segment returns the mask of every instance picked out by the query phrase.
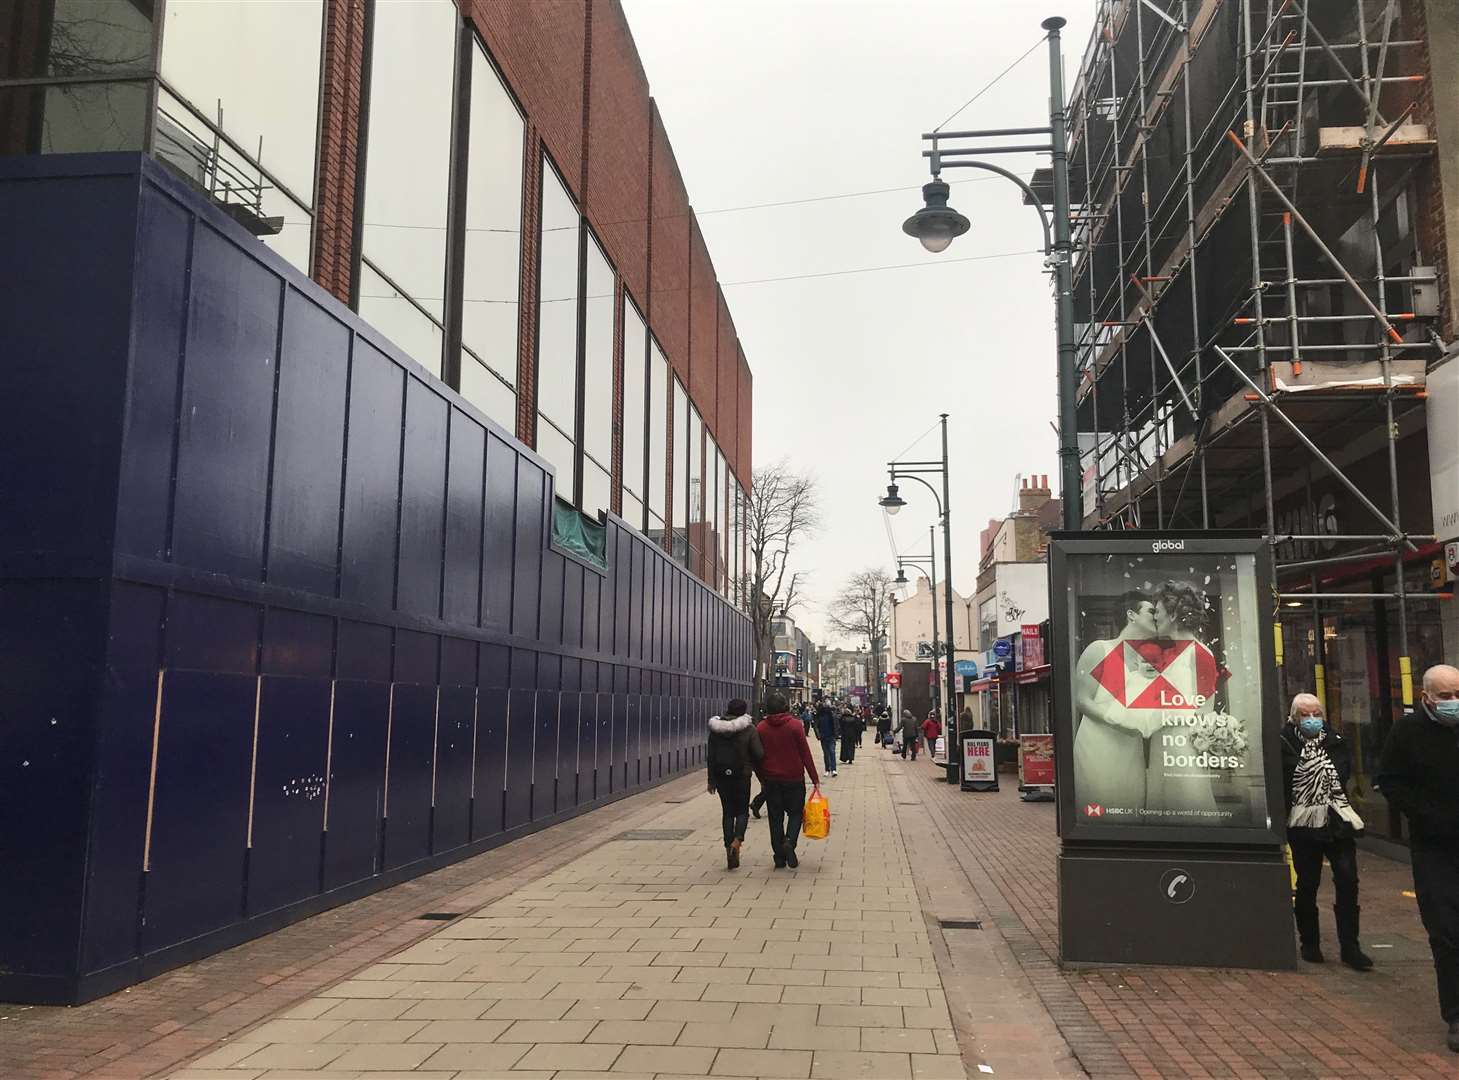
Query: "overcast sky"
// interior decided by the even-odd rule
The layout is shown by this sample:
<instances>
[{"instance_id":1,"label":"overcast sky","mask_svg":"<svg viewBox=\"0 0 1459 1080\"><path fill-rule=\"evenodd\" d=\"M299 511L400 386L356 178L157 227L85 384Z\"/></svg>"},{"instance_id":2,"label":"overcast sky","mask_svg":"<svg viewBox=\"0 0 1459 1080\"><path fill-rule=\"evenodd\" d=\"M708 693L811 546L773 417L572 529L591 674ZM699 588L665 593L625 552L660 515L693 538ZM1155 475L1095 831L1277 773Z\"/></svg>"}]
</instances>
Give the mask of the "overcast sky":
<instances>
[{"instance_id":1,"label":"overcast sky","mask_svg":"<svg viewBox=\"0 0 1459 1080\"><path fill-rule=\"evenodd\" d=\"M891 458L938 458L937 414L950 413L954 587L967 596L974 590L979 530L1013 507L1018 474L1048 474L1057 494L1053 310L1037 217L1011 182L971 170L948 170L953 205L971 218L973 228L940 256L927 254L899 226L921 203L917 189L720 214L709 210L890 188L916 188L928 179L921 139L1041 38L1043 17L1063 14L1066 84L1072 84L1094 15L1093 0L622 0L754 377L754 459L759 466L783 458L818 477L825 524L797 550L793 565L811 574L807 602L796 614L816 642L831 643L824 612L849 574L873 565L894 569L882 511L876 506ZM952 123L950 130L1047 124L1047 49L1042 45ZM911 481L902 486L910 505L893 521L896 544L905 553L924 553L936 512L930 494ZM907 264L908 268L750 284L761 279ZM1027 177L1041 158L1004 154L993 160Z\"/></svg>"}]
</instances>

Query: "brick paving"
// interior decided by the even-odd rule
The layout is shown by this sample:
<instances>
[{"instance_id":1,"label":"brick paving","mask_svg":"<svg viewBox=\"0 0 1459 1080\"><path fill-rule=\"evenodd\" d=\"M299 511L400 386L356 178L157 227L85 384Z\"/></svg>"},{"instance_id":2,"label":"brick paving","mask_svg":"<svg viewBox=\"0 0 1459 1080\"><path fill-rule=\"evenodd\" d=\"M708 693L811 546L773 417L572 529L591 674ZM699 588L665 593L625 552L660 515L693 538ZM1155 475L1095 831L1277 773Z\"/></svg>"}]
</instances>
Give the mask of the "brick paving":
<instances>
[{"instance_id":1,"label":"brick paving","mask_svg":"<svg viewBox=\"0 0 1459 1080\"><path fill-rule=\"evenodd\" d=\"M394 1074L455 1080L491 1077L738 1077L906 1080L960 1080L968 1075L958 1043L893 796L895 769L866 758L827 783L835 824L829 841L801 841L799 870L773 870L764 820L754 823L739 871L725 870L717 804L697 776L675 785L687 801L660 807L649 837L600 837L591 849L267 1021L173 1073L172 1080L278 1080L306 1075L337 1080Z\"/></svg>"},{"instance_id":2,"label":"brick paving","mask_svg":"<svg viewBox=\"0 0 1459 1080\"><path fill-rule=\"evenodd\" d=\"M239 1032L440 929L442 923L419 920L426 911L471 911L571 861L618 831L642 826L661 814L667 799L691 797L701 784L698 773L630 797L454 865L324 913L76 1009L0 1004L0 1080L68 1080L83 1076L107 1080L129 1080L161 1074Z\"/></svg>"},{"instance_id":3,"label":"brick paving","mask_svg":"<svg viewBox=\"0 0 1459 1080\"><path fill-rule=\"evenodd\" d=\"M1285 973L1146 967L1060 969L1057 964L1056 839L1053 803L1023 803L1007 777L1000 793L963 793L921 763L906 770L910 788L928 822L928 837L914 849L913 868L919 878L950 855L960 866L979 913L1003 940L1082 1069L1094 1077L1459 1077L1459 1057L1446 1051L1427 944L1417 913L1407 866L1367 853L1360 854L1363 941L1378 967L1363 975L1336 963L1336 936L1330 910L1323 909L1323 937L1330 962ZM948 987L956 1024L961 1010L977 1011L980 1003L959 998ZM1330 884L1318 899L1330 905Z\"/></svg>"}]
</instances>

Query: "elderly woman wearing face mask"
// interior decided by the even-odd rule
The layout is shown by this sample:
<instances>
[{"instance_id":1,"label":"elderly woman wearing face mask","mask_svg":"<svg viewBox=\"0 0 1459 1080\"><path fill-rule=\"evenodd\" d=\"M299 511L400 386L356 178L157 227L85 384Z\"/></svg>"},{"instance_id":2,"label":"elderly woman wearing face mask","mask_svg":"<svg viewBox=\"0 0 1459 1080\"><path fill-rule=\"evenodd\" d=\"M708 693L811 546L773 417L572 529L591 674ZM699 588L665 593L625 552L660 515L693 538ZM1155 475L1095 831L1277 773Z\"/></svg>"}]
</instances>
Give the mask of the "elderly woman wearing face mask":
<instances>
[{"instance_id":1,"label":"elderly woman wearing face mask","mask_svg":"<svg viewBox=\"0 0 1459 1080\"><path fill-rule=\"evenodd\" d=\"M1345 738L1327 726L1318 697L1304 693L1295 696L1280 736L1288 820L1287 836L1297 880L1294 901L1294 912L1304 961L1323 963L1316 896L1325 858L1331 866L1335 895L1334 912L1343 963L1364 972L1374 964L1359 946L1358 872L1354 839L1364 825L1349 803L1345 788L1351 772L1351 754Z\"/></svg>"}]
</instances>

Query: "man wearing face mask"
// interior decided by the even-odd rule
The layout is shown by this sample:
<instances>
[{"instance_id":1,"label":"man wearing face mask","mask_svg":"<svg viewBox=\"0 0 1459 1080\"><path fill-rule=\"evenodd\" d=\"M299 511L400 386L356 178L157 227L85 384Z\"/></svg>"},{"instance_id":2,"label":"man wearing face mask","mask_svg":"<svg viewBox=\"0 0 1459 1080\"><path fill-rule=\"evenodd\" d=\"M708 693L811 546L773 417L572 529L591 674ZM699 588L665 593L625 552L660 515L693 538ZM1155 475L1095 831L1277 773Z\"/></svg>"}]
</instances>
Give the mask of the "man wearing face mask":
<instances>
[{"instance_id":1,"label":"man wearing face mask","mask_svg":"<svg viewBox=\"0 0 1459 1080\"><path fill-rule=\"evenodd\" d=\"M1421 704L1395 722L1385 745L1376 784L1393 808L1401 811L1409 823L1412 870L1419 909L1433 955L1441 1013L1448 1026L1447 1046L1459 1054L1459 668L1438 664L1424 672Z\"/></svg>"},{"instance_id":2,"label":"man wearing face mask","mask_svg":"<svg viewBox=\"0 0 1459 1080\"><path fill-rule=\"evenodd\" d=\"M1320 948L1320 927L1316 897L1325 858L1331 866L1335 895L1334 911L1343 963L1362 972L1374 965L1359 947L1358 871L1354 838L1362 830L1362 821L1348 803L1345 789L1351 773L1351 755L1346 739L1326 725L1321 702L1315 695L1304 693L1295 695L1280 737L1288 819L1287 838L1297 879L1293 908L1304 960L1317 964L1325 961Z\"/></svg>"}]
</instances>

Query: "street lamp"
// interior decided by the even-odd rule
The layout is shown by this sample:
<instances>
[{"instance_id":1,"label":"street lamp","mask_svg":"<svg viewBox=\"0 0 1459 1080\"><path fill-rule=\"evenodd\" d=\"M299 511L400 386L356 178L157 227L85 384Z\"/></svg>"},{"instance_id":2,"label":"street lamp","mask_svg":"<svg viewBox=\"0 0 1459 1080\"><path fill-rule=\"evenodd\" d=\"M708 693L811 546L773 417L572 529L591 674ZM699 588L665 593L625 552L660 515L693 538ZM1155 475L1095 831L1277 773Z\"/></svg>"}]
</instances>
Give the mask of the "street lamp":
<instances>
[{"instance_id":1,"label":"street lamp","mask_svg":"<svg viewBox=\"0 0 1459 1080\"><path fill-rule=\"evenodd\" d=\"M903 231L919 240L928 252L940 253L971 227L967 218L947 205L949 186L940 179L943 168L975 168L1001 175L1021 188L1039 215L1043 228L1046 263L1054 269L1058 350L1059 447L1063 528L1075 532L1081 527L1081 482L1077 433L1075 343L1072 285L1068 156L1060 32L1067 20L1053 16L1041 22L1049 43L1050 87L1050 126L927 133L921 137L932 145L923 155L929 159L932 181L922 187L925 205L904 222ZM1053 210L1052 227L1041 198L1025 180L1005 168L976 158L995 153L1047 152L1051 154ZM969 147L943 148L946 140L975 140L1044 134L1050 138L1047 144L988 145L979 142Z\"/></svg>"},{"instance_id":2,"label":"street lamp","mask_svg":"<svg viewBox=\"0 0 1459 1080\"><path fill-rule=\"evenodd\" d=\"M943 709L944 726L949 738L949 745L955 745L956 706L954 673L956 653L952 593L950 470L949 465L947 413L940 415L942 449L941 459L937 461L889 461L889 481L886 495L877 502L888 514L895 514L908 503L899 495L898 479L912 479L928 489L936 503L943 533L944 560L944 625L948 628L947 657L949 677L945 682L946 690L945 701L939 690L938 703ZM923 475L941 475L941 496L934 485L923 479ZM935 619L936 588L934 583L932 596Z\"/></svg>"}]
</instances>

